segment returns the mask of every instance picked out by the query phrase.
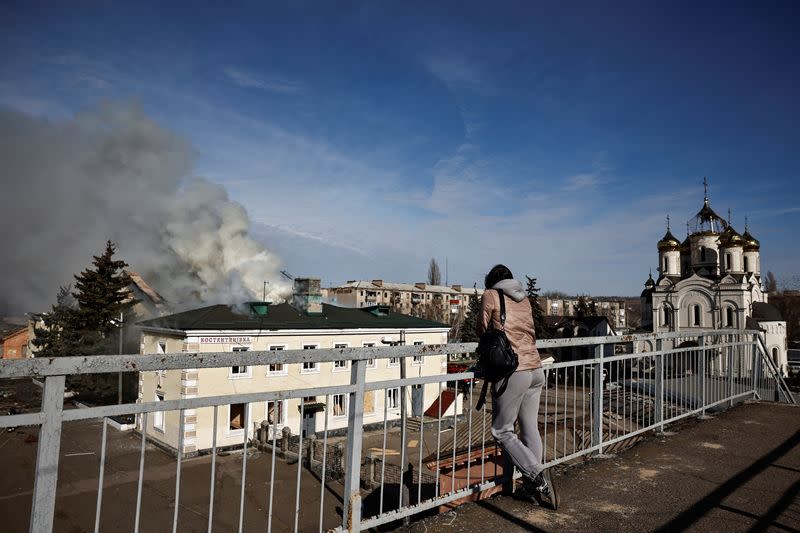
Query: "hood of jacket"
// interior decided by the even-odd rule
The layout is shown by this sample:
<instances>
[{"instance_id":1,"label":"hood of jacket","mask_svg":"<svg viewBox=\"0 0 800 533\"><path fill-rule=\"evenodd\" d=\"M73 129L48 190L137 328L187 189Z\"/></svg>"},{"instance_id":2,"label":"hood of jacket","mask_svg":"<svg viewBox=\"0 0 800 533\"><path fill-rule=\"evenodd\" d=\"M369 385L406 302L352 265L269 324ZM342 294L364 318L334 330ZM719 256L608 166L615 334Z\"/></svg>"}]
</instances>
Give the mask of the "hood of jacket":
<instances>
[{"instance_id":1,"label":"hood of jacket","mask_svg":"<svg viewBox=\"0 0 800 533\"><path fill-rule=\"evenodd\" d=\"M507 296L518 302L522 301L527 296L520 281L513 279L500 280L491 288L501 290Z\"/></svg>"}]
</instances>

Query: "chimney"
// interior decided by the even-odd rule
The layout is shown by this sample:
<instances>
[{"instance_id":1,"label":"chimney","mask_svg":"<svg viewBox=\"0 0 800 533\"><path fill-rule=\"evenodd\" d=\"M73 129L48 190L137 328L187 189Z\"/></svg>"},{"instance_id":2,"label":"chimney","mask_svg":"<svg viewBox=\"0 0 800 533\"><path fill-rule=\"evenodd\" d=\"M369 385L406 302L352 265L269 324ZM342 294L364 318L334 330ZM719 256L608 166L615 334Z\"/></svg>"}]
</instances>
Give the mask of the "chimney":
<instances>
[{"instance_id":1,"label":"chimney","mask_svg":"<svg viewBox=\"0 0 800 533\"><path fill-rule=\"evenodd\" d=\"M318 316L323 314L322 306L321 281L319 278L295 278L292 299L292 306L300 312L310 316Z\"/></svg>"},{"instance_id":2,"label":"chimney","mask_svg":"<svg viewBox=\"0 0 800 533\"><path fill-rule=\"evenodd\" d=\"M462 285L458 284L454 284L453 286L452 284L452 289L456 291L461 292L462 290Z\"/></svg>"},{"instance_id":3,"label":"chimney","mask_svg":"<svg viewBox=\"0 0 800 533\"><path fill-rule=\"evenodd\" d=\"M379 279L375 280L372 280L372 284L378 287L383 287L383 280Z\"/></svg>"}]
</instances>

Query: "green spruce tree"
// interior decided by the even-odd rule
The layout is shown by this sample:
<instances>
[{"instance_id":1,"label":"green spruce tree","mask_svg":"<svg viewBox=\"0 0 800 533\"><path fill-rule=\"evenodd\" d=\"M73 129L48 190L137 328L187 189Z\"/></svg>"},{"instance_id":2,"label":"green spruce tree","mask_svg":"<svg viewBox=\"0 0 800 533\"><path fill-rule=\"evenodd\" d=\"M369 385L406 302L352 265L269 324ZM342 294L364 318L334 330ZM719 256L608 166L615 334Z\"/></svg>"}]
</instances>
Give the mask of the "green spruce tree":
<instances>
[{"instance_id":1,"label":"green spruce tree","mask_svg":"<svg viewBox=\"0 0 800 533\"><path fill-rule=\"evenodd\" d=\"M78 305L76 313L76 328L79 333L83 354L88 355L103 353L113 353L114 340L119 333L116 321L123 314L129 311L136 302L131 296L129 287L132 282L130 277L124 269L128 265L125 261L112 259L117 247L109 240L102 255L93 257L93 269L87 269L75 276L75 292L71 293Z\"/></svg>"},{"instance_id":2,"label":"green spruce tree","mask_svg":"<svg viewBox=\"0 0 800 533\"><path fill-rule=\"evenodd\" d=\"M537 279L526 275L527 284L526 291L528 299L531 305L535 333L536 339L545 339L550 337L544 316L544 312L539 303L539 289L536 285Z\"/></svg>"},{"instance_id":3,"label":"green spruce tree","mask_svg":"<svg viewBox=\"0 0 800 533\"><path fill-rule=\"evenodd\" d=\"M481 300L478 295L477 289L475 288L474 293L470 301L467 313L462 326L461 341L464 342L478 342L479 338L477 331L478 318L481 311Z\"/></svg>"},{"instance_id":4,"label":"green spruce tree","mask_svg":"<svg viewBox=\"0 0 800 533\"><path fill-rule=\"evenodd\" d=\"M71 286L61 286L57 295L57 300L49 312L34 315L34 338L31 343L37 347L36 357L57 357L75 355L80 355L80 344L76 326L77 320L77 313L74 300L70 292Z\"/></svg>"}]
</instances>

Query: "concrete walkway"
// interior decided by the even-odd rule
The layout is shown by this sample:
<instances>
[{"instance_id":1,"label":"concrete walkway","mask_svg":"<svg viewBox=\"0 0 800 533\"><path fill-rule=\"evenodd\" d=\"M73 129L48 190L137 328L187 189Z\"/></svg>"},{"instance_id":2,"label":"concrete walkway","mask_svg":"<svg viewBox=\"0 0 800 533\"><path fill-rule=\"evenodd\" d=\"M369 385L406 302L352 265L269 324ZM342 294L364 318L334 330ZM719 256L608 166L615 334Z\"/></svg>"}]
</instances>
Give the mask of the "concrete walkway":
<instances>
[{"instance_id":1,"label":"concrete walkway","mask_svg":"<svg viewBox=\"0 0 800 533\"><path fill-rule=\"evenodd\" d=\"M483 502L465 505L451 512L423 519L402 530L409 532L629 531L800 531L800 407L752 403L721 413L711 420L692 420L672 428L673 434L650 438L615 457L593 460L564 470L555 477L562 504L557 512L547 511L533 504L500 495Z\"/></svg>"}]
</instances>

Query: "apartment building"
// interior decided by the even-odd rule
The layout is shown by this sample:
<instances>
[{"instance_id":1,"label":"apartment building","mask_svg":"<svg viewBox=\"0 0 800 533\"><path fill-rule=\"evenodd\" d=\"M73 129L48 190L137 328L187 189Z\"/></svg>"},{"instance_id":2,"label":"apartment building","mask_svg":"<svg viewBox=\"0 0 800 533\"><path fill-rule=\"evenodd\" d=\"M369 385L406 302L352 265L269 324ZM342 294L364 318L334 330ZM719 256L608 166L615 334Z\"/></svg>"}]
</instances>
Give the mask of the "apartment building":
<instances>
[{"instance_id":1,"label":"apartment building","mask_svg":"<svg viewBox=\"0 0 800 533\"><path fill-rule=\"evenodd\" d=\"M379 279L368 281L351 280L340 286L323 289L323 296L331 304L355 308L360 308L378 305L386 305L398 313L419 316L434 317L444 322L451 323L462 313L466 313L472 298L481 297L484 289L465 288L458 284L447 286L426 284L422 282L411 284L386 282Z\"/></svg>"},{"instance_id":2,"label":"apartment building","mask_svg":"<svg viewBox=\"0 0 800 533\"><path fill-rule=\"evenodd\" d=\"M374 346L404 340L406 344L446 344L449 325L398 313L381 304L355 308L340 307L323 303L318 279L299 278L294 280L294 292L291 302L273 305L258 301L241 307L214 305L141 322L141 354L157 353L241 351L273 351ZM140 373L139 402L269 391L282 391L348 384L351 378L349 360L335 362L208 368ZM330 431L347 427L347 395L341 394L327 398L319 397L229 405L218 408L217 445L221 447L241 445L245 424L251 429L266 420L280 431L287 426L293 434L322 432L327 411ZM367 364L366 377L368 383L400 378L400 365L405 364L408 377L446 374L447 356L433 354L413 358L372 360ZM212 448L214 408L184 410L184 453L191 453ZM176 451L179 442L180 412L159 412L147 418L147 435L161 445ZM413 386L408 395L408 412L420 414L438 399L438 385ZM367 391L364 402L365 421L368 425L370 417L383 423L384 395L381 391ZM385 396L389 421L400 417L400 389L390 389ZM304 405L302 418L299 410L301 401ZM449 410L460 406L458 401Z\"/></svg>"},{"instance_id":3,"label":"apartment building","mask_svg":"<svg viewBox=\"0 0 800 533\"><path fill-rule=\"evenodd\" d=\"M607 317L612 327L617 328L623 328L627 327L625 304L624 299L613 299L584 297L588 306L594 305L594 314ZM540 300L544 305L544 312L546 316L560 316L573 317L577 315L578 297L570 297L566 298L544 298Z\"/></svg>"}]
</instances>

